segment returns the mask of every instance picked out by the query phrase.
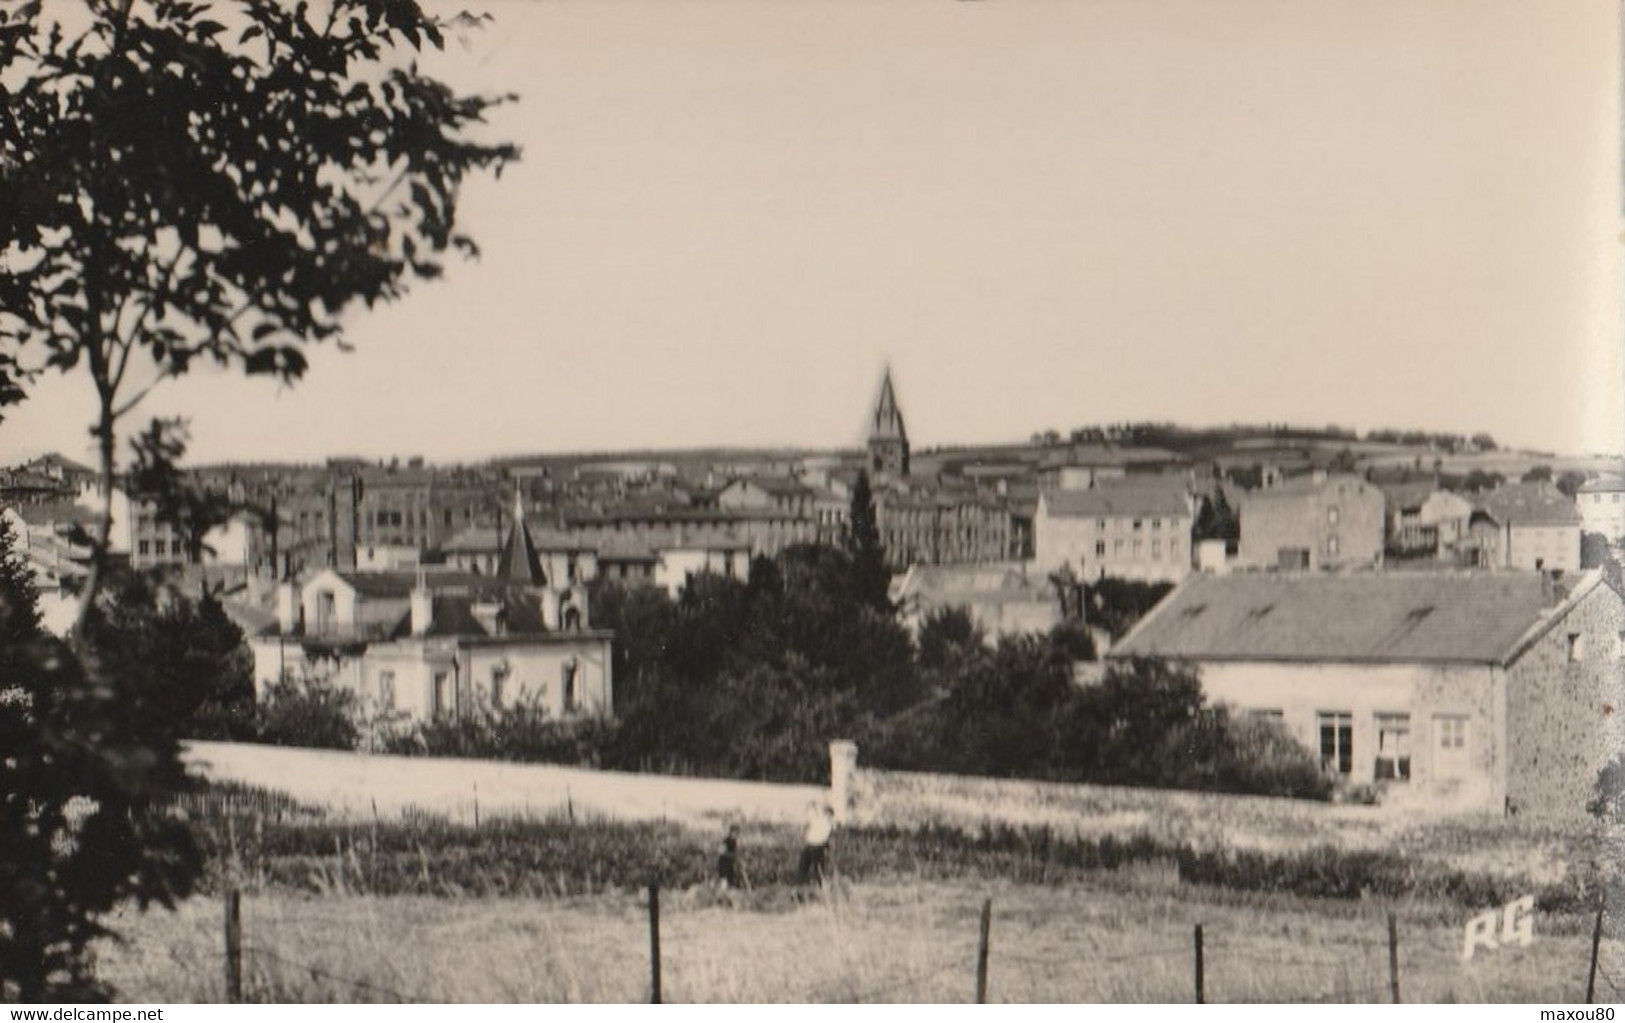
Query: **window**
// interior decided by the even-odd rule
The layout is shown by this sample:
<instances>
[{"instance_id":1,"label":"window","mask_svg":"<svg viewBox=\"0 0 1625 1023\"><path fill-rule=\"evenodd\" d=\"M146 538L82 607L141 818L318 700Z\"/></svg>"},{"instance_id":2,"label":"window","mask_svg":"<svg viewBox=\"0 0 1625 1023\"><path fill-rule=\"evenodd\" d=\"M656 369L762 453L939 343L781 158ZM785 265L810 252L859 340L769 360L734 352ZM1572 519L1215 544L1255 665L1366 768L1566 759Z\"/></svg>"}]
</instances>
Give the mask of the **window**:
<instances>
[{"instance_id":1,"label":"window","mask_svg":"<svg viewBox=\"0 0 1625 1023\"><path fill-rule=\"evenodd\" d=\"M1153 559L1160 559L1161 555L1161 550L1162 544L1160 539L1155 539L1151 541L1151 555Z\"/></svg>"},{"instance_id":2,"label":"window","mask_svg":"<svg viewBox=\"0 0 1625 1023\"><path fill-rule=\"evenodd\" d=\"M1143 542L1136 538L1132 543L1132 556L1137 559L1141 557L1143 548Z\"/></svg>"},{"instance_id":3,"label":"window","mask_svg":"<svg viewBox=\"0 0 1625 1023\"><path fill-rule=\"evenodd\" d=\"M1465 772L1467 761L1468 721L1465 715L1438 715L1433 718L1435 757L1433 767L1433 775L1440 778L1457 777Z\"/></svg>"},{"instance_id":4,"label":"window","mask_svg":"<svg viewBox=\"0 0 1625 1023\"><path fill-rule=\"evenodd\" d=\"M507 685L510 673L510 667L506 662L492 667L490 697L492 707L498 709L502 708L506 694Z\"/></svg>"},{"instance_id":5,"label":"window","mask_svg":"<svg viewBox=\"0 0 1625 1023\"><path fill-rule=\"evenodd\" d=\"M150 554L150 545L148 540L140 540L138 543L138 553L144 556Z\"/></svg>"},{"instance_id":6,"label":"window","mask_svg":"<svg viewBox=\"0 0 1625 1023\"><path fill-rule=\"evenodd\" d=\"M437 718L450 716L454 707L454 693L452 689L450 669L437 669L433 672L432 699L432 715Z\"/></svg>"},{"instance_id":7,"label":"window","mask_svg":"<svg viewBox=\"0 0 1625 1023\"><path fill-rule=\"evenodd\" d=\"M1124 551L1124 540L1120 539L1115 539L1113 542L1113 554L1116 556L1121 557Z\"/></svg>"},{"instance_id":8,"label":"window","mask_svg":"<svg viewBox=\"0 0 1625 1023\"><path fill-rule=\"evenodd\" d=\"M561 683L562 688L563 708L566 713L577 709L579 697L578 688L579 660L572 655L563 665Z\"/></svg>"},{"instance_id":9,"label":"window","mask_svg":"<svg viewBox=\"0 0 1625 1023\"><path fill-rule=\"evenodd\" d=\"M1101 531L1105 531L1107 527L1107 523L1105 519L1097 519L1097 530Z\"/></svg>"},{"instance_id":10,"label":"window","mask_svg":"<svg viewBox=\"0 0 1625 1023\"><path fill-rule=\"evenodd\" d=\"M1095 544L1095 554L1097 558L1104 557L1106 552L1106 545L1104 540L1098 540Z\"/></svg>"},{"instance_id":11,"label":"window","mask_svg":"<svg viewBox=\"0 0 1625 1023\"><path fill-rule=\"evenodd\" d=\"M388 670L379 672L378 681L378 700L381 710L392 710L395 705L395 672Z\"/></svg>"},{"instance_id":12,"label":"window","mask_svg":"<svg viewBox=\"0 0 1625 1023\"><path fill-rule=\"evenodd\" d=\"M1584 658L1584 634L1577 632L1567 633L1567 659L1569 663L1580 663Z\"/></svg>"},{"instance_id":13,"label":"window","mask_svg":"<svg viewBox=\"0 0 1625 1023\"><path fill-rule=\"evenodd\" d=\"M1133 530L1138 531L1142 529L1143 525L1143 520L1139 519L1133 519L1132 526Z\"/></svg>"},{"instance_id":14,"label":"window","mask_svg":"<svg viewBox=\"0 0 1625 1023\"><path fill-rule=\"evenodd\" d=\"M1334 505L1327 508L1327 523L1334 526L1338 524L1340 520L1340 508Z\"/></svg>"},{"instance_id":15,"label":"window","mask_svg":"<svg viewBox=\"0 0 1625 1023\"><path fill-rule=\"evenodd\" d=\"M1318 715L1319 747L1323 768L1341 775L1351 774L1353 765L1352 736L1352 714L1347 712L1322 712Z\"/></svg>"},{"instance_id":16,"label":"window","mask_svg":"<svg viewBox=\"0 0 1625 1023\"><path fill-rule=\"evenodd\" d=\"M167 545L165 540L156 540L152 542L155 556L165 556L167 549Z\"/></svg>"},{"instance_id":17,"label":"window","mask_svg":"<svg viewBox=\"0 0 1625 1023\"><path fill-rule=\"evenodd\" d=\"M1284 711L1280 709L1267 708L1265 709L1250 709L1245 712L1247 716L1254 719L1280 722L1284 721Z\"/></svg>"},{"instance_id":18,"label":"window","mask_svg":"<svg viewBox=\"0 0 1625 1023\"><path fill-rule=\"evenodd\" d=\"M1339 537L1336 535L1330 535L1327 540L1327 551L1329 555L1335 556L1339 553L1340 547Z\"/></svg>"},{"instance_id":19,"label":"window","mask_svg":"<svg viewBox=\"0 0 1625 1023\"><path fill-rule=\"evenodd\" d=\"M1377 736L1377 750L1374 768L1374 779L1408 781L1411 776L1410 723L1409 714L1386 714L1380 713L1375 716Z\"/></svg>"},{"instance_id":20,"label":"window","mask_svg":"<svg viewBox=\"0 0 1625 1023\"><path fill-rule=\"evenodd\" d=\"M1151 528L1154 530L1160 530L1162 525L1161 519L1153 519Z\"/></svg>"},{"instance_id":21,"label":"window","mask_svg":"<svg viewBox=\"0 0 1625 1023\"><path fill-rule=\"evenodd\" d=\"M1625 629L1617 633L1614 651L1614 656L1616 660L1621 659L1625 659Z\"/></svg>"},{"instance_id":22,"label":"window","mask_svg":"<svg viewBox=\"0 0 1625 1023\"><path fill-rule=\"evenodd\" d=\"M1617 491L1611 495L1611 503L1617 504L1620 503L1620 495Z\"/></svg>"}]
</instances>

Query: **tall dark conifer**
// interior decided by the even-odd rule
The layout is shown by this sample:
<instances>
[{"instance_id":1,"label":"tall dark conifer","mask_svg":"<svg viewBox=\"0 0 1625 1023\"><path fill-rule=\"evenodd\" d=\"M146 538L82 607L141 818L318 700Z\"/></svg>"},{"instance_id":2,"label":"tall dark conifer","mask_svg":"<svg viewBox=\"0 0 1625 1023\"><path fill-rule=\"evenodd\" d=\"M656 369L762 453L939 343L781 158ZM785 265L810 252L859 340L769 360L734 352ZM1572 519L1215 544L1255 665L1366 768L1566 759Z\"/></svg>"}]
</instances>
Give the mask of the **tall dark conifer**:
<instances>
[{"instance_id":1,"label":"tall dark conifer","mask_svg":"<svg viewBox=\"0 0 1625 1023\"><path fill-rule=\"evenodd\" d=\"M867 471L861 471L853 488L845 546L853 562L854 596L859 603L890 612L889 585L890 579L879 531L874 499Z\"/></svg>"}]
</instances>

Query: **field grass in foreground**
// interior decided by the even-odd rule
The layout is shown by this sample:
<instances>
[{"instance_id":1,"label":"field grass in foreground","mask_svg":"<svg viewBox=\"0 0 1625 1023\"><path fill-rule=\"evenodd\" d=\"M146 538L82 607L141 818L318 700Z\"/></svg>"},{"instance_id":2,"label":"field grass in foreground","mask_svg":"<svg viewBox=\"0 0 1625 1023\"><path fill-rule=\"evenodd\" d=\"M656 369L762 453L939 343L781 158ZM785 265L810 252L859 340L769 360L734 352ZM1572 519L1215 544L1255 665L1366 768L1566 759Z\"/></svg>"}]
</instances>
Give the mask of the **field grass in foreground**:
<instances>
[{"instance_id":1,"label":"field grass in foreground","mask_svg":"<svg viewBox=\"0 0 1625 1023\"><path fill-rule=\"evenodd\" d=\"M662 898L663 988L668 1001L725 1002L972 1001L981 899L993 898L989 1000L1005 1002L1189 1001L1193 994L1192 927L1204 924L1208 1001L1388 1001L1386 913L1399 914L1401 995L1408 1001L1578 1001L1585 992L1590 923L1581 917L1537 916L1535 944L1459 959L1461 932L1434 904L1336 903L1282 896L1236 903L1195 898L1166 872L1144 867L1114 871L1109 884L1019 885L997 882L845 883L841 897L798 901L788 888L763 889L731 903L708 887L665 892ZM612 892L558 899L317 896L277 891L243 896L246 996L256 1001L637 1002L649 996L648 920L642 893ZM173 913L129 911L111 922L128 940L101 946L99 971L124 1000L148 1002L218 1001L224 997L221 904L199 897ZM1605 939L1599 999L1625 998L1625 946Z\"/></svg>"}]
</instances>

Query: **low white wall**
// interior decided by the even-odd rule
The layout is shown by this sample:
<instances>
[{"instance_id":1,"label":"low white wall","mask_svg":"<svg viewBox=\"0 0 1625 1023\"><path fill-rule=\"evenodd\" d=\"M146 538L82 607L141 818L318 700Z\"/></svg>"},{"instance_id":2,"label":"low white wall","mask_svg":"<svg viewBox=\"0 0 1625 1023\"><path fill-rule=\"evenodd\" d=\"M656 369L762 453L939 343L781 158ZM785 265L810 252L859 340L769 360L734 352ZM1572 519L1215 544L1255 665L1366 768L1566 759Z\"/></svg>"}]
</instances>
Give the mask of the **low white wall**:
<instances>
[{"instance_id":1,"label":"low white wall","mask_svg":"<svg viewBox=\"0 0 1625 1023\"><path fill-rule=\"evenodd\" d=\"M247 744L192 742L184 755L189 766L212 781L230 781L277 791L344 816L363 819L396 816L409 808L444 814L455 820L471 820L476 806L482 819L501 816L543 816L572 809L576 815L624 820L663 820L708 828L725 818L787 823L804 821L808 802L826 800L829 792L821 787L610 772L557 766L309 750Z\"/></svg>"}]
</instances>

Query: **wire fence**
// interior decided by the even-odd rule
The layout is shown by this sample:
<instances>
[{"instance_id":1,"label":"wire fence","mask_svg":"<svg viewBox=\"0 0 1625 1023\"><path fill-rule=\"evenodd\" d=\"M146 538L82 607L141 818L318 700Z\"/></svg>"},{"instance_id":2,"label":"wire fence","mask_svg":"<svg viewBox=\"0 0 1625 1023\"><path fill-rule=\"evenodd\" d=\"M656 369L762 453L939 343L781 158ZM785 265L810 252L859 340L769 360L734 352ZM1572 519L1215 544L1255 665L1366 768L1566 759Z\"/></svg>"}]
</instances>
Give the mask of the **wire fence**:
<instances>
[{"instance_id":1,"label":"wire fence","mask_svg":"<svg viewBox=\"0 0 1625 1023\"><path fill-rule=\"evenodd\" d=\"M1193 927L1190 941L1108 952L1096 941L1072 939L1063 949L1042 953L998 946L992 898L984 901L975 945L891 965L892 975L865 973L844 983L838 979L798 1000L855 1002L996 1000L1169 1001L1181 985L1194 1002L1238 1003L1287 1001L1322 1004L1372 1001L1401 1002L1407 969L1422 971L1460 953L1433 946L1404 955L1394 914L1388 914L1387 941L1343 943L1333 951L1261 947L1236 934L1211 940L1200 923ZM227 1001L312 1001L325 999L411 1003L444 999L444 992L421 990L372 977L355 976L282 947L273 934L244 936L239 893L234 887L227 892L224 952L209 956L223 967ZM596 945L581 954L596 961L615 960L614 972L625 978L647 970L647 992L655 1002L672 989L665 981L675 938L679 947L690 935L661 929L659 888L651 885L648 894L648 955L641 959L627 948ZM1616 977L1625 970L1604 960L1603 911L1598 912L1585 974L1585 1001L1615 1001L1625 992ZM1125 984L1139 984L1143 998L1124 998ZM777 996L797 1001L794 991L784 987ZM1616 953L1620 944L1611 938L1608 950ZM1568 998L1579 999L1579 981ZM678 994L696 995L679 984ZM743 1000L762 1000L748 992Z\"/></svg>"}]
</instances>

